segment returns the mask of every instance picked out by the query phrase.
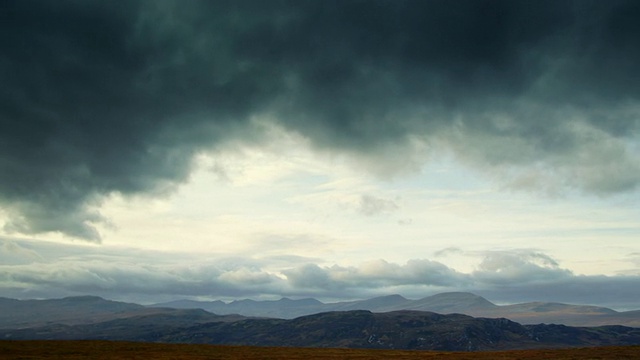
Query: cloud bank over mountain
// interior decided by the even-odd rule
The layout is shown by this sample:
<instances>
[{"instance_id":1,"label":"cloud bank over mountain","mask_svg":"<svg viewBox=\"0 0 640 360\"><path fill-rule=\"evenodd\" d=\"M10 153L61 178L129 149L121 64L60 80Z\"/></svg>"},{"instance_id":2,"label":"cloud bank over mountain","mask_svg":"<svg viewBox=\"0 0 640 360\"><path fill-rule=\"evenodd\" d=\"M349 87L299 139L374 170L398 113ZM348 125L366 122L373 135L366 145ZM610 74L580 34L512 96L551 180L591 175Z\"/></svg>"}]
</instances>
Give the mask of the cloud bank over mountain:
<instances>
[{"instance_id":1,"label":"cloud bank over mountain","mask_svg":"<svg viewBox=\"0 0 640 360\"><path fill-rule=\"evenodd\" d=\"M315 151L357 157L374 174L387 177L417 168L437 154L451 154L458 162L494 179L504 187L558 194L573 190L590 195L604 196L635 191L640 183L640 51L638 47L640 6L636 1L269 1L26 1L5 1L0 7L0 47L0 64L0 203L6 216L4 230L24 235L55 232L97 243L102 238L95 225L109 223L99 206L111 194L155 196L167 195L189 179L197 154L218 152L240 144L265 145L273 128L303 136ZM395 210L393 201L363 196L361 212L366 215ZM328 276L330 284L337 284L338 269L302 268L291 272L291 277ZM392 279L409 279L415 270L398 265ZM367 280L359 269L351 273L348 283ZM280 282L266 276L251 281ZM442 276L452 276L449 271L435 271Z\"/></svg>"},{"instance_id":2,"label":"cloud bank over mountain","mask_svg":"<svg viewBox=\"0 0 640 360\"><path fill-rule=\"evenodd\" d=\"M65 245L4 239L0 248L0 287L4 296L19 298L46 298L88 294L94 294L113 299L148 302L181 298L218 299L256 298L275 299L285 296L300 298L313 297L325 300L346 299L351 300L396 293L417 299L440 292L466 290L482 294L497 302L512 303L531 301L549 301L571 303L586 303L620 309L635 309L640 291L640 275L593 276L579 275L562 267L547 255L533 250L487 252L483 254L471 254L480 258L481 264L476 271L466 273L458 271L438 261L426 259L411 259L402 265L382 260L371 260L355 266L318 266L313 259L289 258L286 266L279 265L279 259L266 256L253 258L142 251L133 249L108 249L78 245Z\"/></svg>"}]
</instances>

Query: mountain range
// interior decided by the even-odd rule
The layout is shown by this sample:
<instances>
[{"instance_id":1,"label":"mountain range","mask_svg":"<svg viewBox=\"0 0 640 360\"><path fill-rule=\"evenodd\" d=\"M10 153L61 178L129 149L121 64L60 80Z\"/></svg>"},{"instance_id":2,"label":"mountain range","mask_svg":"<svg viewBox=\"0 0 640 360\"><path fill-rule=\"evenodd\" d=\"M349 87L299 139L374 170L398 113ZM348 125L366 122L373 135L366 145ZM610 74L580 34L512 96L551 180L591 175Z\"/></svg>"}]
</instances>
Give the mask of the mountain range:
<instances>
[{"instance_id":1,"label":"mountain range","mask_svg":"<svg viewBox=\"0 0 640 360\"><path fill-rule=\"evenodd\" d=\"M163 316L175 319L171 324L183 323L187 325L193 325L194 323L216 321L236 321L245 317L235 315L221 316L199 309L180 309L153 307L146 307L142 305L108 300L95 296L78 296L59 299L35 300L21 300L5 298L0 298L0 329L10 329L33 328L51 325L60 325L69 326L90 324L129 318L137 318L142 319L146 317Z\"/></svg>"},{"instance_id":2,"label":"mountain range","mask_svg":"<svg viewBox=\"0 0 640 360\"><path fill-rule=\"evenodd\" d=\"M0 339L13 340L117 340L174 343L193 343L262 346L325 347L470 351L575 347L640 344L640 328L617 325L586 327L578 327L559 324L521 324L505 318L472 317L459 312L491 311L495 314L508 310L515 314L541 314L548 317L557 314L614 318L628 314L627 323L639 312L624 313L598 307L548 303L532 303L504 306L498 306L479 296L468 293L445 293L417 300L409 300L398 295L387 296L360 301L326 304L314 299L295 300L283 299L277 301L195 302L184 301L151 306L107 300L93 296L86 296L47 300L21 300L0 298ZM201 305L207 305L261 317L249 317L236 314L214 314ZM266 314L285 314L292 317L295 313L320 310L316 313L288 319L264 316ZM397 310L397 307L413 308ZM439 311L424 311L428 308Z\"/></svg>"},{"instance_id":3,"label":"mountain range","mask_svg":"<svg viewBox=\"0 0 640 360\"><path fill-rule=\"evenodd\" d=\"M531 302L518 304L499 306L478 295L464 292L450 292L435 295L416 300L407 299L399 295L392 295L357 301L330 303L323 303L315 299L292 300L287 298L271 301L240 300L227 303L220 301L203 301L181 300L152 305L154 307L165 307L185 309L201 309L221 315L234 314L245 316L291 319L302 316L333 311L367 310L378 313L405 310L428 311L443 314L459 313L476 317L505 318L524 324L548 323L578 326L622 325L636 327L640 327L640 311L631 311L619 312L605 307L543 302Z\"/></svg>"}]
</instances>

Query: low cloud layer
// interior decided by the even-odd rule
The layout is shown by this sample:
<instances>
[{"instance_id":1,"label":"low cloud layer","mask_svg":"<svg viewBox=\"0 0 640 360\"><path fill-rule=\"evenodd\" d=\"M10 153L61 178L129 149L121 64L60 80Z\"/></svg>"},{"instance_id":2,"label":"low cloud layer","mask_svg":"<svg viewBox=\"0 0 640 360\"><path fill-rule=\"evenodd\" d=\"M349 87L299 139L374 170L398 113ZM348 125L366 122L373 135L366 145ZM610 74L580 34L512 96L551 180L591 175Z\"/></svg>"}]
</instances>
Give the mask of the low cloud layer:
<instances>
[{"instance_id":1,"label":"low cloud layer","mask_svg":"<svg viewBox=\"0 0 640 360\"><path fill-rule=\"evenodd\" d=\"M247 298L312 297L334 300L351 300L396 293L415 299L445 291L472 291L497 302L551 301L573 303L588 303L624 309L637 308L640 294L640 276L587 276L574 274L543 253L529 250L495 251L474 254L482 260L476 270L469 273L460 272L440 262L427 259L416 259L398 264L379 259L365 262L356 266L318 265L315 258L288 257L284 263L279 257L254 258L153 252L128 249L115 249L3 239L0 245L0 290L4 296L20 298L48 297L93 294L115 299L150 302L182 298L230 299Z\"/></svg>"},{"instance_id":2,"label":"low cloud layer","mask_svg":"<svg viewBox=\"0 0 640 360\"><path fill-rule=\"evenodd\" d=\"M606 195L636 190L640 181L639 139L640 121L640 51L638 47L640 7L637 1L369 1L229 1L23 1L6 1L2 4L0 72L0 203L9 215L4 230L27 234L54 232L91 241L101 241L95 225L109 221L98 212L103 196L113 193L159 195L169 193L189 177L195 153L220 149L233 142L261 143L265 127L274 125L307 137L315 149L376 158L397 165L378 168L398 170L398 159L415 159L414 151L451 152L462 163L493 176L506 187L555 193L575 189L589 194Z\"/></svg>"}]
</instances>

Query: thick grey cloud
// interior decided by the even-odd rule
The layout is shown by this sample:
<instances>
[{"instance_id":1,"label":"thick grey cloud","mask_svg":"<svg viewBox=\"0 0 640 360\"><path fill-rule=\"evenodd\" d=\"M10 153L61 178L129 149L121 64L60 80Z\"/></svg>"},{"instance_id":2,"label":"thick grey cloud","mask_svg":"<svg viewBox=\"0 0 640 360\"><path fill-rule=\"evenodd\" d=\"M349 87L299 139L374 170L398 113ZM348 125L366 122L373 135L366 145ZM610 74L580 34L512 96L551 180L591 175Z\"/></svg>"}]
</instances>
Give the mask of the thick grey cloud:
<instances>
[{"instance_id":1,"label":"thick grey cloud","mask_svg":"<svg viewBox=\"0 0 640 360\"><path fill-rule=\"evenodd\" d=\"M283 285L280 278L262 269L267 261L237 257L216 257L213 261L207 256L199 256L188 253L167 253L127 248L107 248L5 239L0 239L0 291L3 295L21 298L64 296L79 294L94 294L111 298L121 298L158 299L164 296L204 296L235 297L277 293ZM302 260L290 259L291 264Z\"/></svg>"},{"instance_id":2,"label":"thick grey cloud","mask_svg":"<svg viewBox=\"0 0 640 360\"><path fill-rule=\"evenodd\" d=\"M560 268L557 262L543 253L534 251L492 251L485 253L482 261L478 267L478 270L473 273L474 278L482 283L494 285L527 284L542 282L556 282L573 276L571 271Z\"/></svg>"},{"instance_id":3,"label":"thick grey cloud","mask_svg":"<svg viewBox=\"0 0 640 360\"><path fill-rule=\"evenodd\" d=\"M640 127L640 49L639 4L634 1L272 1L62 1L10 0L1 5L0 38L0 201L11 216L4 228L23 233L58 231L70 236L99 242L100 236L92 225L106 221L96 210L105 194L165 193L187 179L194 153L222 146L229 140L261 141L261 130L251 119L265 115L285 128L306 135L317 148L371 156L416 138L433 148L451 149L462 162L495 173L513 188L577 188L590 193L607 194L636 189L640 181L640 161L637 146Z\"/></svg>"},{"instance_id":4,"label":"thick grey cloud","mask_svg":"<svg viewBox=\"0 0 640 360\"><path fill-rule=\"evenodd\" d=\"M335 265L331 267L320 267L314 264L306 264L283 272L287 279L294 287L302 289L321 289L327 291L340 291L358 289L362 290L407 285L422 285L434 287L463 286L469 281L468 277L438 262L427 260L410 260L404 265L393 264L382 259L365 263L357 267L344 267Z\"/></svg>"}]
</instances>

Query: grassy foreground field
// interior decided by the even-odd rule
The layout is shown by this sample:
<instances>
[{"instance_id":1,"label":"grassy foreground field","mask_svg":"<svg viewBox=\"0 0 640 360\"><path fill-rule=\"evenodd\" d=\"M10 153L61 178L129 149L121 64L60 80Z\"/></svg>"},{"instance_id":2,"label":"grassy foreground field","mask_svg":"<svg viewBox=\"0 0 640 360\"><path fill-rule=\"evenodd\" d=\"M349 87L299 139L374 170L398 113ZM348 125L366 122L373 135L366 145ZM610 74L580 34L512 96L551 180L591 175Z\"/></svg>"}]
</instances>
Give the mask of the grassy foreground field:
<instances>
[{"instance_id":1,"label":"grassy foreground field","mask_svg":"<svg viewBox=\"0 0 640 360\"><path fill-rule=\"evenodd\" d=\"M347 349L289 348L199 345L181 344L163 344L105 341L0 341L0 359L161 359L276 359L280 360L295 359L399 359L448 359L452 360L465 359L640 359L640 346L585 348L553 350L525 350L498 352L456 352Z\"/></svg>"}]
</instances>

